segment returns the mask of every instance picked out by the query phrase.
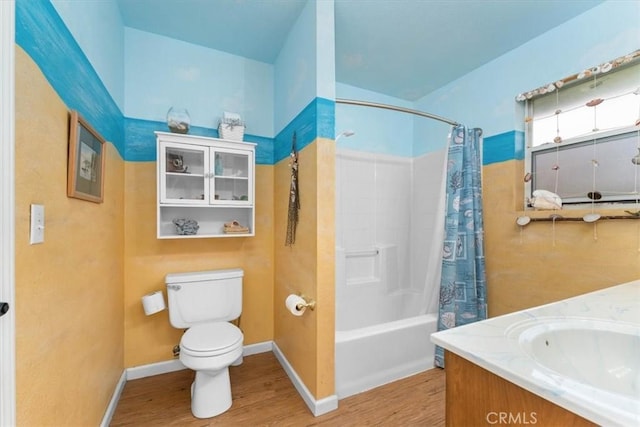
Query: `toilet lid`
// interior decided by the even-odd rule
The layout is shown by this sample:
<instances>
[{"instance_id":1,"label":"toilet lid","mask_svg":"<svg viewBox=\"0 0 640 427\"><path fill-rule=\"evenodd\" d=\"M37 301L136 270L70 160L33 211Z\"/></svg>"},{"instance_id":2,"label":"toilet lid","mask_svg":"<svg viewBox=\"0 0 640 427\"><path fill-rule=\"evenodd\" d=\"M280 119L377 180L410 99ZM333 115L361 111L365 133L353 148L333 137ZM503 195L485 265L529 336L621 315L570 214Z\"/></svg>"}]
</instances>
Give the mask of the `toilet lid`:
<instances>
[{"instance_id":1,"label":"toilet lid","mask_svg":"<svg viewBox=\"0 0 640 427\"><path fill-rule=\"evenodd\" d=\"M181 349L195 355L202 352L201 356L212 356L218 354L223 354L232 350L240 343L241 345L243 338L243 334L237 327L227 322L221 322L217 323L211 323L195 325L188 329L183 336L180 343Z\"/></svg>"}]
</instances>

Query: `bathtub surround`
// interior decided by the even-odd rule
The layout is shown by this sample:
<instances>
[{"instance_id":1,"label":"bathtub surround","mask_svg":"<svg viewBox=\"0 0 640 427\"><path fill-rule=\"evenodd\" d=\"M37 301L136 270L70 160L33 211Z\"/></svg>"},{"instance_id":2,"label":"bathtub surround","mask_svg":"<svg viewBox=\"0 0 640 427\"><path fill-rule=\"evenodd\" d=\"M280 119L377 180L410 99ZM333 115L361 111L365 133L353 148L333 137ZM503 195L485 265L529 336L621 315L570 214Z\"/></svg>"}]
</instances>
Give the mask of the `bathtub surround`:
<instances>
[{"instance_id":1,"label":"bathtub surround","mask_svg":"<svg viewBox=\"0 0 640 427\"><path fill-rule=\"evenodd\" d=\"M442 255L442 267L439 300L438 330L453 328L487 318L486 272L485 274L481 165L482 130L478 128L468 129L461 124L453 127L449 141L447 161L445 234ZM437 346L435 362L437 367L444 367L443 349Z\"/></svg>"},{"instance_id":2,"label":"bathtub surround","mask_svg":"<svg viewBox=\"0 0 640 427\"><path fill-rule=\"evenodd\" d=\"M368 140L362 140L359 132L349 140L339 140L336 156L336 287L335 291L336 317L336 393L340 399L433 367L434 346L428 341L428 334L436 329L437 291L439 281L434 273L440 271L444 211L442 193L446 152L441 150L414 158L377 152L383 144L372 145ZM360 129L358 114L350 115L350 110L342 110L337 118L353 123L353 128ZM387 143L403 153L406 148L407 140L391 138ZM342 143L357 146L358 150L340 148ZM393 129L395 121L387 125ZM439 245L432 244L439 238Z\"/></svg>"},{"instance_id":3,"label":"bathtub surround","mask_svg":"<svg viewBox=\"0 0 640 427\"><path fill-rule=\"evenodd\" d=\"M640 367L637 360L640 302L640 279L627 283L556 302L433 334L431 340L454 354L502 378L598 425L617 426L640 425L640 397L635 383ZM486 414L498 406L498 401L488 408L464 403L446 402L453 405L463 414L469 408L467 421L476 424L483 424ZM558 420L537 418L537 422L543 425L553 424ZM542 337L537 349L532 348L531 343L537 335ZM534 406L523 408L511 408L515 413L519 410L536 411Z\"/></svg>"}]
</instances>

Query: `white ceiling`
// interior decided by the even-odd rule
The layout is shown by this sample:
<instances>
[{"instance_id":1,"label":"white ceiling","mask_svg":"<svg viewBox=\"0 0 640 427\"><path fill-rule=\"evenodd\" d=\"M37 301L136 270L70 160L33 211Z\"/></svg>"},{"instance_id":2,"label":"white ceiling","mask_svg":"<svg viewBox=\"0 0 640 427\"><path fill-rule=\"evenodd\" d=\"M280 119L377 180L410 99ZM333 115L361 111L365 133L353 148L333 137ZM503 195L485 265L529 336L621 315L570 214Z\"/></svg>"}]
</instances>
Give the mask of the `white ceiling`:
<instances>
[{"instance_id":1,"label":"white ceiling","mask_svg":"<svg viewBox=\"0 0 640 427\"><path fill-rule=\"evenodd\" d=\"M414 101L595 6L604 0L335 0L336 81L403 99ZM308 0L117 0L125 26L177 39L267 63L273 64L287 36Z\"/></svg>"}]
</instances>

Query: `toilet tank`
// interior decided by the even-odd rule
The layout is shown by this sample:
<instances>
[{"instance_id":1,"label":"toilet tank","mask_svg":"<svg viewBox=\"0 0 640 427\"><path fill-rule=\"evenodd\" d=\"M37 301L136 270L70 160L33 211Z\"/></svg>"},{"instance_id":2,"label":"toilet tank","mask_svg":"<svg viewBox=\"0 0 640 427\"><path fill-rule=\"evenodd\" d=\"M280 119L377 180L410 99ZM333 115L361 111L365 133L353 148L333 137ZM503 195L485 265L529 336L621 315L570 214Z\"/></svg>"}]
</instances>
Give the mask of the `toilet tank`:
<instances>
[{"instance_id":1,"label":"toilet tank","mask_svg":"<svg viewBox=\"0 0 640 427\"><path fill-rule=\"evenodd\" d=\"M170 324L176 328L187 328L199 323L219 321L230 321L239 317L242 310L242 287L243 269L227 269L195 272L167 274L165 278L167 289Z\"/></svg>"}]
</instances>

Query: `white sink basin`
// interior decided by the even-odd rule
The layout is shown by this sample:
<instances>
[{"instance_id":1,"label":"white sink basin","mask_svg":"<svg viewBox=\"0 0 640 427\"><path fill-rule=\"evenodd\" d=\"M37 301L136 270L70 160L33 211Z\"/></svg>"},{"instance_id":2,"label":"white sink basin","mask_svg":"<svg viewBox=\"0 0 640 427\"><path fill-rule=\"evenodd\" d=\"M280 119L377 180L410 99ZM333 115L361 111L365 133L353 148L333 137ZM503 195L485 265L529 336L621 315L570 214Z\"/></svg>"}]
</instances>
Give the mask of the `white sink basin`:
<instances>
[{"instance_id":1,"label":"white sink basin","mask_svg":"<svg viewBox=\"0 0 640 427\"><path fill-rule=\"evenodd\" d=\"M640 325L591 319L573 318L549 318L528 322L526 326L521 324L518 330L518 340L524 351L542 367L560 376L594 388L611 392L635 399L640 399Z\"/></svg>"}]
</instances>

